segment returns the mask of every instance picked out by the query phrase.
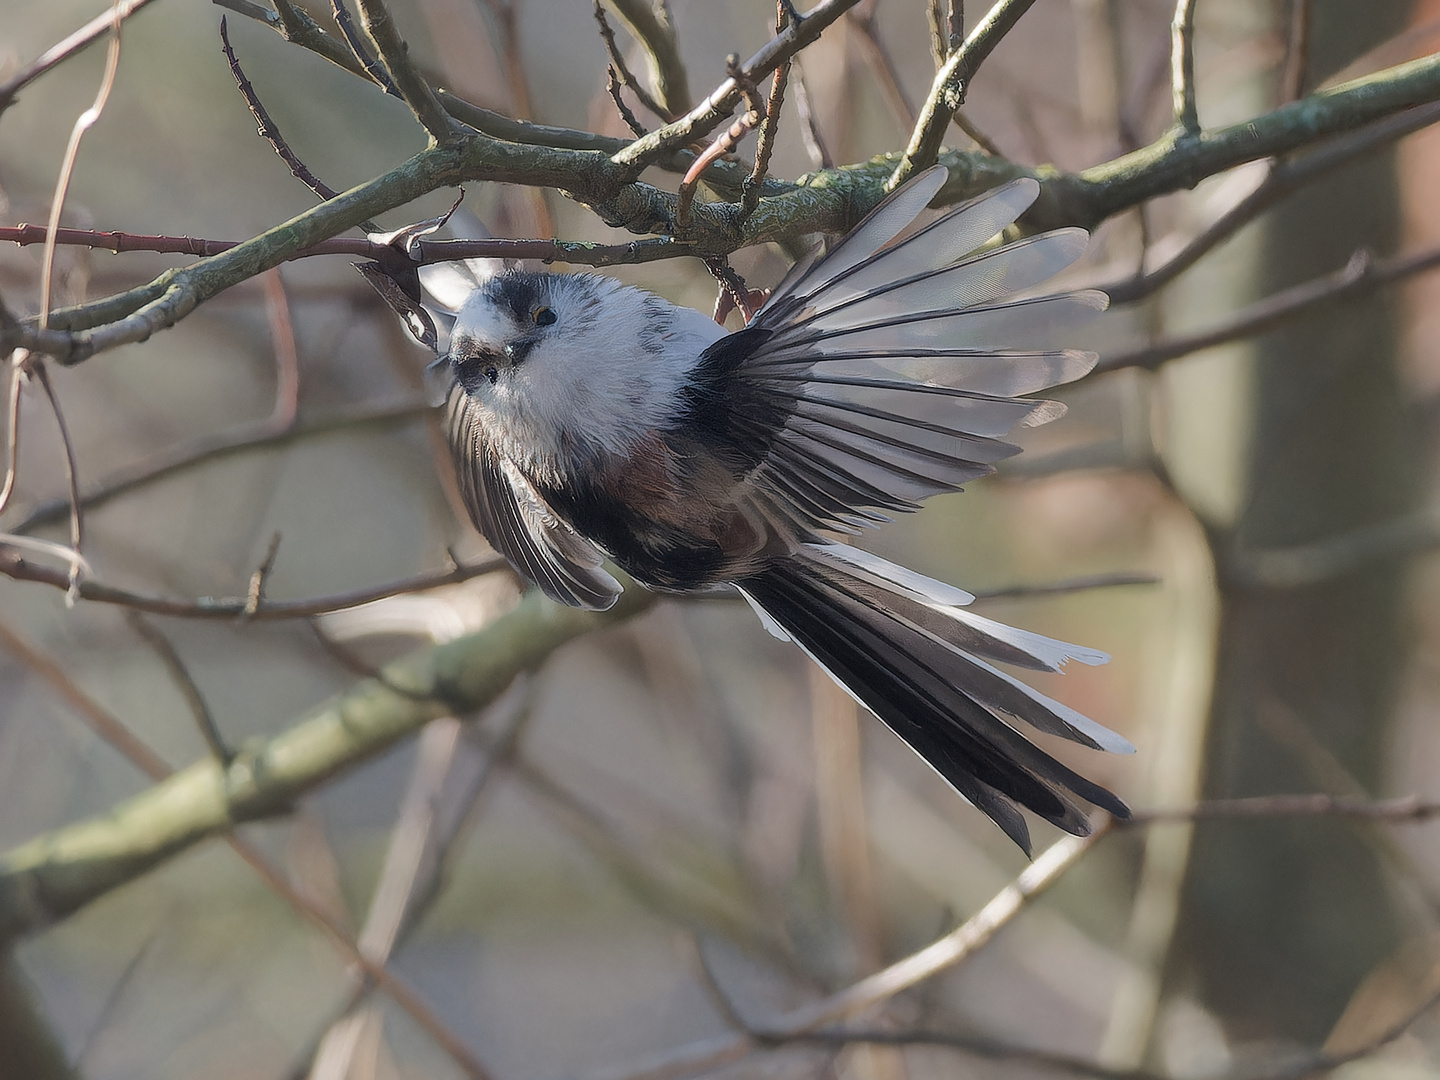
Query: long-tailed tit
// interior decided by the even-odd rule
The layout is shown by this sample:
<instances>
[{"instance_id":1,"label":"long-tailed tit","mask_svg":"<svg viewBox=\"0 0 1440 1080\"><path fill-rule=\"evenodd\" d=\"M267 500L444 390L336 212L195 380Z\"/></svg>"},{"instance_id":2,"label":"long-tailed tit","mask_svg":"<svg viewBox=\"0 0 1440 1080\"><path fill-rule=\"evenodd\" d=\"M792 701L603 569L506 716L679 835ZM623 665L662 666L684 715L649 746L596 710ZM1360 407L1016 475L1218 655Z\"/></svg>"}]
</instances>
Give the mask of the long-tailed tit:
<instances>
[{"instance_id":1,"label":"long-tailed tit","mask_svg":"<svg viewBox=\"0 0 1440 1080\"><path fill-rule=\"evenodd\" d=\"M1000 440L1014 425L1043 423L1064 411L1058 403L1020 397L1082 376L1095 364L1095 355L1071 350L1018 351L1013 342L1105 306L1103 293L1081 292L1006 301L1005 294L1035 287L1078 257L1088 240L1083 230L1066 229L982 249L1037 198L1038 184L1020 178L895 241L940 190L946 172L937 166L894 193L824 257L796 266L746 328L728 334L708 317L607 277L506 272L482 283L461 304L450 335L449 433L461 490L475 525L515 568L560 603L599 610L614 604L621 587L602 565L602 553L651 589L684 592L728 585L740 590L771 630L794 641L1028 852L1030 835L1016 802L1075 835L1090 829L1073 796L1127 817L1122 800L1053 759L1015 730L1017 721L1093 748L1128 753L1128 741L994 666L1058 671L1065 662L1104 663L1106 655L1001 624L967 611L972 595L837 541L986 473L1018 449Z\"/></svg>"}]
</instances>

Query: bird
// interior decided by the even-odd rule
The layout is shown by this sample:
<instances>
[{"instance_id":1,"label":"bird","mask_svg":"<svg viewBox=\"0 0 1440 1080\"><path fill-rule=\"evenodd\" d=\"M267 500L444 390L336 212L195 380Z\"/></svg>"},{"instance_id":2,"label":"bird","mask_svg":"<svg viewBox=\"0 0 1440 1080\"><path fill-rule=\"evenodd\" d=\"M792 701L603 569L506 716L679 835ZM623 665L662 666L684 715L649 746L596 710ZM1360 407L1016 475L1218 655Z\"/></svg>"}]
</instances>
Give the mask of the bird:
<instances>
[{"instance_id":1,"label":"bird","mask_svg":"<svg viewBox=\"0 0 1440 1080\"><path fill-rule=\"evenodd\" d=\"M738 590L771 633L794 642L1029 855L1032 839L1021 806L1075 836L1093 831L1083 802L1123 818L1131 812L1120 798L1055 759L1021 732L1021 725L1098 750L1127 754L1135 749L1124 737L1038 691L997 665L1044 671L1108 661L1106 654L996 622L968 610L974 595L867 552L847 541L979 476L1019 450L1003 439L1013 427L1053 421L1064 405L1025 396L1079 378L1096 364L1096 354L1067 348L1017 348L1015 340L1063 331L1109 302L1101 291L1036 294L1035 288L1079 257L1089 241L1084 229L1065 228L1004 243L995 241L1039 196L1037 181L1019 177L916 227L948 176L935 165L892 193L829 250L797 262L744 327L729 333L710 316L601 274L534 273L512 268L471 279L457 295L454 266L425 279L457 309L438 366L446 383L446 425L460 491L474 525L518 573L560 604L601 611L614 604L623 586L604 566L607 557L640 585L666 594Z\"/></svg>"}]
</instances>

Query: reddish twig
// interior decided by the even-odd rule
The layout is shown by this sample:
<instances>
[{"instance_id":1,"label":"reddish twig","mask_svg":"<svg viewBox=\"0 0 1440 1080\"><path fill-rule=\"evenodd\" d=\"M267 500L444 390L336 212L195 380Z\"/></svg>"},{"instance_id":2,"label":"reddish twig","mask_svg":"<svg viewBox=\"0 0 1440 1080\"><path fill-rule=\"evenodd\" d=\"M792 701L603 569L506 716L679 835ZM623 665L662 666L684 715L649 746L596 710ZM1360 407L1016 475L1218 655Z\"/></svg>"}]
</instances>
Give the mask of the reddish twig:
<instances>
[{"instance_id":1,"label":"reddish twig","mask_svg":"<svg viewBox=\"0 0 1440 1080\"><path fill-rule=\"evenodd\" d=\"M705 265L721 286L714 312L714 320L722 326L731 311L740 310L748 324L769 296L769 290L751 290L724 257L716 256L704 260Z\"/></svg>"},{"instance_id":2,"label":"reddish twig","mask_svg":"<svg viewBox=\"0 0 1440 1080\"><path fill-rule=\"evenodd\" d=\"M275 268L265 273L262 278L276 367L276 396L268 427L277 433L289 430L297 419L300 384L298 349L291 310L279 270Z\"/></svg>"},{"instance_id":3,"label":"reddish twig","mask_svg":"<svg viewBox=\"0 0 1440 1080\"><path fill-rule=\"evenodd\" d=\"M787 61L778 67L773 75L770 93L765 106L764 117L757 140L756 157L752 171L743 183L741 202L740 221L744 222L753 214L758 205L761 193L761 187L768 170L776 139L784 96L792 62ZM785 7L777 4L777 33L784 30L788 17Z\"/></svg>"},{"instance_id":4,"label":"reddish twig","mask_svg":"<svg viewBox=\"0 0 1440 1080\"><path fill-rule=\"evenodd\" d=\"M761 114L751 109L734 122L721 137L712 142L697 158L685 175L678 189L675 216L676 225L682 229L688 227L692 220L692 209L696 186L703 174L710 165L733 150L736 144L759 122Z\"/></svg>"},{"instance_id":5,"label":"reddish twig","mask_svg":"<svg viewBox=\"0 0 1440 1080\"><path fill-rule=\"evenodd\" d=\"M594 266L633 264L693 254L685 241L666 237L643 239L624 244L609 245L533 239L437 240L414 241L406 253L368 239L335 237L294 253L284 261L327 255L359 256L387 265L408 268L440 262L477 258L489 258L565 262ZM56 245L80 246L118 252L141 251L208 257L236 248L240 242L159 235L63 228L55 230ZM45 225L23 224L0 228L0 241L26 246L44 242L48 232Z\"/></svg>"}]
</instances>

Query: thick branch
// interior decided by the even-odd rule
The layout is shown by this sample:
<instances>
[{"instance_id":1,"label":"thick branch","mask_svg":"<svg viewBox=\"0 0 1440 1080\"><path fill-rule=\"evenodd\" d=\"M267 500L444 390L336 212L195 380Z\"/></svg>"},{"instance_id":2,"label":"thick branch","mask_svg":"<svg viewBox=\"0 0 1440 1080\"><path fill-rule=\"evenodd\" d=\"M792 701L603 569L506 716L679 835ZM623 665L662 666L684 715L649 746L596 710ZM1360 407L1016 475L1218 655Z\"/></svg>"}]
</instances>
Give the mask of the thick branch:
<instances>
[{"instance_id":1,"label":"thick branch","mask_svg":"<svg viewBox=\"0 0 1440 1080\"><path fill-rule=\"evenodd\" d=\"M47 833L0 857L0 941L34 932L142 874L178 852L244 822L286 812L292 801L327 779L381 751L442 714L475 712L495 700L521 672L535 668L564 642L648 608L653 596L633 586L609 612L598 614L563 608L532 593L515 610L480 631L435 648L424 649L384 668L382 680L368 679L273 738L243 748L227 771L209 756L100 816Z\"/></svg>"}]
</instances>

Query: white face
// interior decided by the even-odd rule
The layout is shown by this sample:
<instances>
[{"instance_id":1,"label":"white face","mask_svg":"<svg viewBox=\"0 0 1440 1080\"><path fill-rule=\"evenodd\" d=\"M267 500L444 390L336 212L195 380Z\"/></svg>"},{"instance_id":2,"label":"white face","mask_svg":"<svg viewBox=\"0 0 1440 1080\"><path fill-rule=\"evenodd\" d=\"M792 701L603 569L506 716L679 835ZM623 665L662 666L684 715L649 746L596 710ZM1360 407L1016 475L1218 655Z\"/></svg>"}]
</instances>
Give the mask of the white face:
<instances>
[{"instance_id":1,"label":"white face","mask_svg":"<svg viewBox=\"0 0 1440 1080\"><path fill-rule=\"evenodd\" d=\"M565 471L572 464L606 455L625 456L634 443L665 423L677 407L677 392L702 351L725 332L699 313L601 276L511 273L488 281L463 304L452 332L450 357L459 383L481 411L482 420L501 451L532 472Z\"/></svg>"}]
</instances>

